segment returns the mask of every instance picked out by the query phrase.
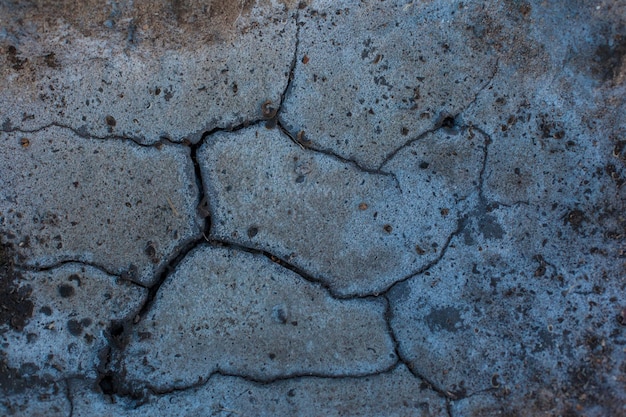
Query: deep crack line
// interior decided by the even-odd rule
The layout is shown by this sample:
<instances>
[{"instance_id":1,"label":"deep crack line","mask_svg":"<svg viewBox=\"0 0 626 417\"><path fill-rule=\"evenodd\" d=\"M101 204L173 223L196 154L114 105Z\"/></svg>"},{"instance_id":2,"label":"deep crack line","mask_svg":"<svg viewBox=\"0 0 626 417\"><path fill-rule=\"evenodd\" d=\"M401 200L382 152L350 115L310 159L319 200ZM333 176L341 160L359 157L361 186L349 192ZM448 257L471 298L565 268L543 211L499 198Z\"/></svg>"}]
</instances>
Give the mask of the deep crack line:
<instances>
[{"instance_id":1,"label":"deep crack line","mask_svg":"<svg viewBox=\"0 0 626 417\"><path fill-rule=\"evenodd\" d=\"M298 135L295 135L286 128L280 120L277 121L277 126L283 135L287 136L290 140L299 146L303 150L324 155L344 164L350 165L359 171L368 174L385 176L390 177L394 180L396 187L400 190L402 190L398 179L395 173L384 171L380 169L369 169L362 166L356 161L339 155L331 150L317 148L306 145L299 140L298 139Z\"/></svg>"},{"instance_id":2,"label":"deep crack line","mask_svg":"<svg viewBox=\"0 0 626 417\"><path fill-rule=\"evenodd\" d=\"M300 31L301 25L298 11L295 15L296 25L296 42L285 88L281 94L279 106L274 115L272 115L271 120L265 120L269 124L265 127L272 127L277 126L283 134L302 149L325 155L343 163L349 164L362 172L366 173L393 177L396 187L401 190L399 181L394 173L382 171L381 169L368 169L364 167L356 161L348 158L343 157L329 149L322 149L309 146L304 143L300 138L300 133L304 135L304 132L294 134L287 129L281 119L281 115L286 98L293 87L293 82L297 68L300 39Z\"/></svg>"},{"instance_id":3,"label":"deep crack line","mask_svg":"<svg viewBox=\"0 0 626 417\"><path fill-rule=\"evenodd\" d=\"M400 344L396 336L391 323L393 319L393 311L390 300L386 294L384 297L387 302L387 309L385 312L385 320L389 329L389 333L394 343L395 351L398 361L406 366L413 376L423 381L427 388L431 390L441 397L447 400L455 400L459 398L452 393L441 388L433 381L415 370L411 362L402 355L400 348Z\"/></svg>"},{"instance_id":4,"label":"deep crack line","mask_svg":"<svg viewBox=\"0 0 626 417\"><path fill-rule=\"evenodd\" d=\"M135 391L131 390L127 390L115 393L116 396L123 398L137 399L142 397L140 392L146 390L151 394L156 396L160 396L177 393L181 393L205 387L212 383L214 378L219 376L224 377L234 378L259 386L266 386L287 381L296 381L304 379L337 380L355 380L368 378L382 375L391 374L402 362L397 361L386 368L376 372L348 374L331 374L304 372L264 379L255 378L248 375L228 372L219 369L211 373L205 378L201 378L195 383L181 387L171 387L167 389L158 389L148 384Z\"/></svg>"},{"instance_id":5,"label":"deep crack line","mask_svg":"<svg viewBox=\"0 0 626 417\"><path fill-rule=\"evenodd\" d=\"M55 127L68 130L77 136L84 139L91 140L106 140L127 141L131 142L140 147L151 148L153 147L159 149L163 142L168 142L177 145L181 145L181 143L172 141L167 137L165 136L160 137L159 141L152 144L148 144L142 143L141 139L135 137L120 135L114 135L98 136L90 134L81 129L77 129L73 127L56 122L53 122L46 125L33 129L24 129L18 128L0 129L0 132L7 133L15 133L30 134L37 133Z\"/></svg>"},{"instance_id":6,"label":"deep crack line","mask_svg":"<svg viewBox=\"0 0 626 417\"><path fill-rule=\"evenodd\" d=\"M264 256L274 263L297 274L300 278L307 282L318 285L327 292L332 299L339 300L365 300L378 298L376 294L350 295L339 295L334 292L328 283L321 279L314 277L302 269L275 255L267 251L228 241L216 239L209 237L208 241L208 245L215 247L222 247L243 252Z\"/></svg>"},{"instance_id":7,"label":"deep crack line","mask_svg":"<svg viewBox=\"0 0 626 417\"><path fill-rule=\"evenodd\" d=\"M382 295L386 301L386 309L384 313L384 317L387 328L388 334L391 338L394 346L394 350L396 357L396 366L399 366L400 363L404 365L414 377L422 381L423 385L427 388L431 390L440 397L446 400L446 406L448 409L450 398L448 395L431 381L420 374L413 369L410 362L403 357L400 351L400 344L391 323L393 317L393 313L391 303L387 295Z\"/></svg>"},{"instance_id":8,"label":"deep crack line","mask_svg":"<svg viewBox=\"0 0 626 417\"><path fill-rule=\"evenodd\" d=\"M386 296L393 287L398 284L411 279L428 271L439 263L444 257L448 249L453 238L461 233L464 229L470 216L473 214L474 210L468 208L465 212L460 214L457 218L457 227L447 238L437 258L436 258L418 270L390 284L381 294ZM485 138L483 149L483 157L481 163L481 168L478 177L478 184L475 186L478 193L478 204L484 204L485 200L483 193L484 174L486 169L488 154L488 147L491 142L491 137L483 130L470 124L466 125L458 126L461 130L469 130L471 135L474 129Z\"/></svg>"},{"instance_id":9,"label":"deep crack line","mask_svg":"<svg viewBox=\"0 0 626 417\"><path fill-rule=\"evenodd\" d=\"M201 244L207 239L207 234L210 233L211 219L208 213L202 213L202 206L206 199L204 189L203 179L197 158L197 152L207 134L205 133L202 140L198 143L190 146L189 158L193 166L194 178L198 192L198 199L199 205L196 209L201 218L203 218L200 228L200 233L179 245L174 249L173 254L167 262L156 273L156 280L148 289L148 294L144 303L139 310L132 324L137 324L150 310L157 296L160 289L171 273L173 273L182 260L194 249ZM123 333L129 333L131 326L123 326Z\"/></svg>"},{"instance_id":10,"label":"deep crack line","mask_svg":"<svg viewBox=\"0 0 626 417\"><path fill-rule=\"evenodd\" d=\"M65 395L68 401L69 405L69 413L68 417L73 417L74 413L74 400L70 382L69 378L64 380L65 384Z\"/></svg>"},{"instance_id":11,"label":"deep crack line","mask_svg":"<svg viewBox=\"0 0 626 417\"><path fill-rule=\"evenodd\" d=\"M463 214L457 218L457 227L448 236L438 256L434 259L416 271L412 272L403 278L397 280L392 283L385 289L378 294L380 295L387 296L394 286L404 282L424 273L428 271L434 267L444 258L453 238L460 234L465 228L468 216L467 214Z\"/></svg>"},{"instance_id":12,"label":"deep crack line","mask_svg":"<svg viewBox=\"0 0 626 417\"><path fill-rule=\"evenodd\" d=\"M116 273L109 270L103 266L97 263L72 259L66 259L54 263L43 265L31 265L14 263L14 269L24 272L31 272L35 273L42 272L51 272L66 265L78 265L87 266L98 270L108 275L142 288L148 288L143 284L131 279L123 273Z\"/></svg>"},{"instance_id":13,"label":"deep crack line","mask_svg":"<svg viewBox=\"0 0 626 417\"><path fill-rule=\"evenodd\" d=\"M288 93L292 87L292 82L295 77L295 72L297 64L297 59L299 50L300 38L300 18L299 12L296 12L294 17L296 26L295 43L294 51L292 59L287 77L287 82L283 91L280 96L280 100L279 107L276 113L276 118L280 114L286 97Z\"/></svg>"}]
</instances>

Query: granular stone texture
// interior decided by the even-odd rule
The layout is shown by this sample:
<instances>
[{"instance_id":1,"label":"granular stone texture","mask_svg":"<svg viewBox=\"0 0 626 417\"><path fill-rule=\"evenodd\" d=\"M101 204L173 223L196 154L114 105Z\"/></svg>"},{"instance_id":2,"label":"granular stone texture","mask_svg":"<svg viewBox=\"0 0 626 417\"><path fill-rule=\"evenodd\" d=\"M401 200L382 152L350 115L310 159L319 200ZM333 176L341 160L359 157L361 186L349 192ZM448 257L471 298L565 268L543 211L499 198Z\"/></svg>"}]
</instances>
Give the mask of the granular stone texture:
<instances>
[{"instance_id":1,"label":"granular stone texture","mask_svg":"<svg viewBox=\"0 0 626 417\"><path fill-rule=\"evenodd\" d=\"M396 362L393 342L388 334L384 318L385 304L382 300L334 300L318 285L306 282L296 274L272 262L266 257L228 249L201 246L190 253L162 286L149 314L136 326L121 359L121 374L129 384L144 384L157 391L166 391L191 385L208 378L216 371L231 375L240 375L256 380L270 380L298 375L312 375L329 376L371 374L387 369Z\"/></svg>"},{"instance_id":2,"label":"granular stone texture","mask_svg":"<svg viewBox=\"0 0 626 417\"><path fill-rule=\"evenodd\" d=\"M484 138L467 130L441 131L430 134L398 151L385 167L389 172L368 172L333 156L309 151L297 146L279 129L250 128L231 134L216 134L200 149L198 159L204 178L213 223L211 233L212 238L270 252L306 271L341 296L381 293L396 281L416 273L440 257L452 233L457 227L461 209L466 206L465 200L477 187L484 154Z\"/></svg>"},{"instance_id":3,"label":"granular stone texture","mask_svg":"<svg viewBox=\"0 0 626 417\"><path fill-rule=\"evenodd\" d=\"M358 416L626 416L626 2L618 0L542 1L380 0L223 0L0 1L0 414L16 416L237 415Z\"/></svg>"},{"instance_id":4,"label":"granular stone texture","mask_svg":"<svg viewBox=\"0 0 626 417\"><path fill-rule=\"evenodd\" d=\"M0 363L3 368L0 389L18 388L28 380L39 381L59 381L75 376L98 377L97 368L101 361L100 354L116 336L116 330L127 317L138 313L148 293L145 289L114 277L92 267L75 263L69 263L51 270L35 272L21 271L16 289L17 293L28 287L28 300L33 308L20 330L0 323Z\"/></svg>"},{"instance_id":5,"label":"granular stone texture","mask_svg":"<svg viewBox=\"0 0 626 417\"><path fill-rule=\"evenodd\" d=\"M0 173L3 179L3 187L0 191L0 232L5 243L10 243L17 255L17 263L25 266L48 267L69 261L80 261L99 266L109 272L143 284L154 283L155 273L167 265L173 251L200 234L200 218L196 211L199 200L188 148L163 144L157 148L140 146L129 140L109 141L81 138L70 130L58 127L49 127L33 133L0 133L0 143L2 147Z\"/></svg>"},{"instance_id":6,"label":"granular stone texture","mask_svg":"<svg viewBox=\"0 0 626 417\"><path fill-rule=\"evenodd\" d=\"M178 1L143 1L101 2L93 0L78 3L68 0L55 2L1 2L0 9L4 53L0 54L0 100L3 104L3 113L0 117L5 129L35 130L51 124L67 126L83 135L105 138L131 138L145 144L156 143L162 136L175 141L198 141L205 130L233 126L255 117L261 104L266 100L280 101L292 59L295 37L295 23L280 3L257 5L250 1L228 2L186 0Z\"/></svg>"},{"instance_id":7,"label":"granular stone texture","mask_svg":"<svg viewBox=\"0 0 626 417\"><path fill-rule=\"evenodd\" d=\"M139 405L130 401L104 402L88 383L72 381L71 392L74 399L73 408L74 416L86 417L94 415L121 416L139 416L161 414L176 416L198 415L203 416L224 414L239 415L254 415L258 414L277 415L369 416L376 415L394 416L442 417L447 416L445 400L425 388L404 366L400 365L393 370L373 376L358 378L347 377L333 378L304 377L261 384L230 376L215 375L204 385L184 391L176 391L152 397L144 404Z\"/></svg>"}]
</instances>

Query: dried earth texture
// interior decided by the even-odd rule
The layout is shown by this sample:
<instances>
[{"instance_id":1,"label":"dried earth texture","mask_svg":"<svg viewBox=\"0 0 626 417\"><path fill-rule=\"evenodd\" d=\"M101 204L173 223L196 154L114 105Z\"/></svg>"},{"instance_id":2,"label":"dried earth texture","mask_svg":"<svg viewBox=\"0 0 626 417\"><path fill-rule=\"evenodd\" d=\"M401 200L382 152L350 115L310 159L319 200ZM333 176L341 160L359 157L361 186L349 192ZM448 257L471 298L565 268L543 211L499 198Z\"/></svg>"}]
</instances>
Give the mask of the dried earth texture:
<instances>
[{"instance_id":1,"label":"dried earth texture","mask_svg":"<svg viewBox=\"0 0 626 417\"><path fill-rule=\"evenodd\" d=\"M620 0L541 1L375 0L214 0L102 1L0 0L0 416L443 416L626 416L626 3Z\"/></svg>"}]
</instances>

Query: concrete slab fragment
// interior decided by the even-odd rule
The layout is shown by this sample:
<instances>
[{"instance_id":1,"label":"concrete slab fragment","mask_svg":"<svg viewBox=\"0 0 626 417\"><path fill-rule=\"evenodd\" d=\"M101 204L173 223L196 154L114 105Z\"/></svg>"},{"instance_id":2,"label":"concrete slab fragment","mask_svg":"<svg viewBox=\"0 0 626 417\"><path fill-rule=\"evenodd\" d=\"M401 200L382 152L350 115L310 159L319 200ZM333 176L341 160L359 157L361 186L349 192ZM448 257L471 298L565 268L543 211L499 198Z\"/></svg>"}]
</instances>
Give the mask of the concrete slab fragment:
<instances>
[{"instance_id":1,"label":"concrete slab fragment","mask_svg":"<svg viewBox=\"0 0 626 417\"><path fill-rule=\"evenodd\" d=\"M133 318L143 304L147 295L147 290L89 266L72 263L44 272L16 271L15 291L22 293L31 306L30 316L25 318L23 325L16 329L13 323L0 323L0 361L3 368L0 379L0 388L7 392L23 390L19 380L48 382L84 375L94 379L98 376L97 367L101 359L98 355L109 343L105 335L109 333L112 324Z\"/></svg>"},{"instance_id":2,"label":"concrete slab fragment","mask_svg":"<svg viewBox=\"0 0 626 417\"><path fill-rule=\"evenodd\" d=\"M66 128L52 127L32 133L1 133L0 176L3 180L0 186L0 230L2 242L11 244L18 255L18 264L37 267L48 267L65 261L79 261L95 264L116 275L124 274L127 278L146 285L154 281L155 275L169 260L177 248L199 235L202 221L196 212L199 200L189 148L164 144L159 147L142 147L130 141L103 141L82 139Z\"/></svg>"},{"instance_id":3,"label":"concrete slab fragment","mask_svg":"<svg viewBox=\"0 0 626 417\"><path fill-rule=\"evenodd\" d=\"M341 296L382 292L396 281L416 272L437 258L454 230L464 205L463 200L476 188L483 156L483 141L481 137L470 138L470 131L449 132L444 129L428 135L400 150L385 167L391 172L367 172L334 157L300 148L278 130L253 127L229 134L221 133L213 135L199 150L198 156L212 217L211 238L234 243L267 251L300 268Z\"/></svg>"},{"instance_id":4,"label":"concrete slab fragment","mask_svg":"<svg viewBox=\"0 0 626 417\"><path fill-rule=\"evenodd\" d=\"M544 399L538 394L543 390L551 391L555 400L547 411L561 413L569 407L592 410L596 406L606 415L618 414L626 395L618 368L626 358L626 353L622 348L625 339L616 316L621 310L621 293L626 286L618 249L612 241L602 236L582 236L570 226L559 221L557 213L545 213L541 208L520 205L473 213L462 233L456 236L441 261L428 272L393 287L388 296L392 307L391 324L399 344L399 351L415 372L431 381L455 400L484 391L492 391L496 398L494 409L527 410L530 415L546 412ZM544 236L545 240L530 240L527 236Z\"/></svg>"},{"instance_id":5,"label":"concrete slab fragment","mask_svg":"<svg viewBox=\"0 0 626 417\"><path fill-rule=\"evenodd\" d=\"M312 374L325 376L360 375L379 372L388 368L396 362L393 343L384 320L385 305L383 300L335 300L320 286L305 281L295 273L272 262L264 256L223 248L200 246L191 252L162 286L147 317L134 327L129 344L121 354L122 383L133 390L146 386L158 391L187 387L207 379L215 371L266 381L281 377Z\"/></svg>"},{"instance_id":6,"label":"concrete slab fragment","mask_svg":"<svg viewBox=\"0 0 626 417\"><path fill-rule=\"evenodd\" d=\"M72 381L73 409L75 417L99 415L116 416L131 416L158 415L178 416L223 414L266 416L288 415L361 416L383 415L392 417L408 415L426 417L447 416L445 400L428 390L424 390L420 381L401 365L391 371L373 376L358 378L325 378L307 377L278 381L267 384L259 384L235 377L215 375L201 387L145 398L145 403L137 407L118 397L114 403L102 402L100 396L86 384L79 381Z\"/></svg>"},{"instance_id":7,"label":"concrete slab fragment","mask_svg":"<svg viewBox=\"0 0 626 417\"><path fill-rule=\"evenodd\" d=\"M449 115L456 115L472 102L479 91L486 86L495 73L497 57L489 45L481 41L481 36L472 31L472 24L481 17L477 8L460 1L442 2L423 2L387 1L383 4L372 1L361 2L343 1L336 2L314 1L300 16L300 38L294 80L279 118L293 133L303 129L310 138L312 147L332 151L365 167L375 169L395 150L408 140L436 127Z\"/></svg>"},{"instance_id":8,"label":"concrete slab fragment","mask_svg":"<svg viewBox=\"0 0 626 417\"><path fill-rule=\"evenodd\" d=\"M196 143L204 131L232 126L261 117L260 105L267 99L278 103L285 88L295 46L295 22L286 6L278 2L122 1L108 4L91 0L78 6L72 1L59 1L39 8L36 3L18 6L5 2L0 6L4 36L0 37L0 69L0 100L3 104L2 124L4 129L34 130L54 123L70 127L86 135L102 137L129 137L146 144L156 143L162 135L178 142L186 138ZM259 50L263 51L263 59L256 59Z\"/></svg>"}]
</instances>

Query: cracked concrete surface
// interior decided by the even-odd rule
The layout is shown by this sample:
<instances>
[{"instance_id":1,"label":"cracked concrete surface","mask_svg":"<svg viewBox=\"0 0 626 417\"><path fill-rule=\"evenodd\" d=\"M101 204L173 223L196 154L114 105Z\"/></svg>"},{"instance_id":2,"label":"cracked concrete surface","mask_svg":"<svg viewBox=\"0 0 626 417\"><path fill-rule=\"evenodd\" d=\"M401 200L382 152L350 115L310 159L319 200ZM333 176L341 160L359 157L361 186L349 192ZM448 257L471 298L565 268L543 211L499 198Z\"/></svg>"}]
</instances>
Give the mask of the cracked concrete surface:
<instances>
[{"instance_id":1,"label":"cracked concrete surface","mask_svg":"<svg viewBox=\"0 0 626 417\"><path fill-rule=\"evenodd\" d=\"M320 286L305 281L295 273L278 265L262 255L203 245L191 251L162 286L147 316L135 327L119 367L131 390L142 383L157 391L189 386L217 371L227 374L244 376L256 380L270 380L298 375L315 375L332 376L373 374L389 368L396 362L393 341L388 334L384 318L385 304L382 299L335 300Z\"/></svg>"},{"instance_id":2,"label":"cracked concrete surface","mask_svg":"<svg viewBox=\"0 0 626 417\"><path fill-rule=\"evenodd\" d=\"M199 200L188 148L168 144L152 147L142 147L130 141L117 140L106 141L80 138L70 130L52 126L33 132L20 132L0 133L0 142L3 150L1 171L4 185L0 204L6 241L13 244L19 258L18 264L26 267L47 268L69 261L78 261L98 266L113 274L125 276L129 280L145 285L154 283L156 273L168 263L174 252L186 242L201 234L201 218L196 212Z\"/></svg>"},{"instance_id":3,"label":"cracked concrete surface","mask_svg":"<svg viewBox=\"0 0 626 417\"><path fill-rule=\"evenodd\" d=\"M211 238L265 251L280 257L329 287L331 291L341 297L381 293L395 282L418 271L438 258L456 224L463 204L457 201L467 198L474 187L471 183L478 175L483 153L478 138L470 139L467 134L440 135L433 134L399 152L385 167L390 173L361 171L353 165L324 154L308 151L299 147L278 129L268 130L262 126L212 135L200 149L198 158L212 215Z\"/></svg>"},{"instance_id":4,"label":"cracked concrete surface","mask_svg":"<svg viewBox=\"0 0 626 417\"><path fill-rule=\"evenodd\" d=\"M162 415L221 415L626 416L626 198L626 6L618 0L559 2L509 0L501 2L421 1L226 1L0 2L0 414L21 416Z\"/></svg>"}]
</instances>

